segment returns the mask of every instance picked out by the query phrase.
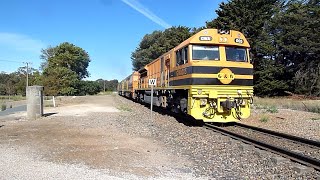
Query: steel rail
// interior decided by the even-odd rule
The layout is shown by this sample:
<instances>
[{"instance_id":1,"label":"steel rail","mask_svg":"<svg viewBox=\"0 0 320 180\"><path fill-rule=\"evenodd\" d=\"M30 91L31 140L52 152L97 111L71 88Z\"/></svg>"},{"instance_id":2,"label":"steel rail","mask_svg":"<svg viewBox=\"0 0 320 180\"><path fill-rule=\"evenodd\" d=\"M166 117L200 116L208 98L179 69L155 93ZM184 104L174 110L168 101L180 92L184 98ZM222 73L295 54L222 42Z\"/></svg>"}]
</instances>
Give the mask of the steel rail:
<instances>
[{"instance_id":1,"label":"steel rail","mask_svg":"<svg viewBox=\"0 0 320 180\"><path fill-rule=\"evenodd\" d=\"M270 134L278 137L287 139L298 142L309 145L318 147L319 149L320 147L320 142L318 141L311 140L303 138L300 137L287 134L274 131L257 127L252 126L240 123L236 123L235 126L243 127L246 128L254 130L268 134Z\"/></svg>"},{"instance_id":2,"label":"steel rail","mask_svg":"<svg viewBox=\"0 0 320 180\"><path fill-rule=\"evenodd\" d=\"M320 160L307 156L298 153L276 146L260 141L241 135L213 125L207 124L203 125L207 127L210 129L238 140L242 141L246 143L251 144L262 149L267 150L276 154L278 154L292 160L305 165L313 168L319 171L320 171Z\"/></svg>"}]
</instances>

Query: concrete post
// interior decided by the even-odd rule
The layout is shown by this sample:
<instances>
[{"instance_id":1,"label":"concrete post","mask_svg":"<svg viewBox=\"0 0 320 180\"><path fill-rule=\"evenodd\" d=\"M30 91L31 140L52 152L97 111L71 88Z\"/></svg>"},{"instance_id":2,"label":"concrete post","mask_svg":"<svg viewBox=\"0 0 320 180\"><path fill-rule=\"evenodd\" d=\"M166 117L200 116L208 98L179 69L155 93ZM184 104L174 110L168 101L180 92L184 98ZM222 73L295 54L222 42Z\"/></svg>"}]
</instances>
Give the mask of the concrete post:
<instances>
[{"instance_id":1,"label":"concrete post","mask_svg":"<svg viewBox=\"0 0 320 180\"><path fill-rule=\"evenodd\" d=\"M32 120L34 120L41 117L43 114L43 86L28 86L26 90L27 104L27 119Z\"/></svg>"}]
</instances>

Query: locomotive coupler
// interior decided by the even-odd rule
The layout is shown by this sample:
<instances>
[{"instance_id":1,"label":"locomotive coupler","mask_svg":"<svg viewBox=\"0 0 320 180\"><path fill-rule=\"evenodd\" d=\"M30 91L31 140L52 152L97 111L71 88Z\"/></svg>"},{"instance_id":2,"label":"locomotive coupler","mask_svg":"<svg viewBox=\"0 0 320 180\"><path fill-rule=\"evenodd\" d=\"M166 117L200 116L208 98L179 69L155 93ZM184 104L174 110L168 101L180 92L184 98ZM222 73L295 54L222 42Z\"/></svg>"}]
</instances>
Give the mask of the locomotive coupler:
<instances>
[{"instance_id":1,"label":"locomotive coupler","mask_svg":"<svg viewBox=\"0 0 320 180\"><path fill-rule=\"evenodd\" d=\"M224 109L228 111L229 111L233 108L235 107L235 102L231 101L228 99L225 101L221 102L221 104L220 104L223 108Z\"/></svg>"}]
</instances>

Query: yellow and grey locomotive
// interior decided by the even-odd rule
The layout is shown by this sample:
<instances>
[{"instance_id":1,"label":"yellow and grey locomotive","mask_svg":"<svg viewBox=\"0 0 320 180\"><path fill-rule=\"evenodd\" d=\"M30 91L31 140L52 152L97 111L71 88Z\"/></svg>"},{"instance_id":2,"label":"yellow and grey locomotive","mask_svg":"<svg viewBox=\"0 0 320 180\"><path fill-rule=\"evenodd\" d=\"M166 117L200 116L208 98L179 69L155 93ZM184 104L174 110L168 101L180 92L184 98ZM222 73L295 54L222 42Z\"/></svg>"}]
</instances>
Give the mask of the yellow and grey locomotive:
<instances>
[{"instance_id":1,"label":"yellow and grey locomotive","mask_svg":"<svg viewBox=\"0 0 320 180\"><path fill-rule=\"evenodd\" d=\"M242 33L237 31L232 30L228 31L215 29L204 29L183 42L173 49L153 61L124 80L120 82L118 89L120 94L124 94L139 101L147 103L151 103L151 92L148 83L148 79L156 79L156 84L154 88L154 105L159 107L168 108L175 112L188 114L199 120L206 122L236 122L243 118L249 117L253 94L253 65L250 63L249 52L250 45ZM129 84L133 85L127 88Z\"/></svg>"}]
</instances>

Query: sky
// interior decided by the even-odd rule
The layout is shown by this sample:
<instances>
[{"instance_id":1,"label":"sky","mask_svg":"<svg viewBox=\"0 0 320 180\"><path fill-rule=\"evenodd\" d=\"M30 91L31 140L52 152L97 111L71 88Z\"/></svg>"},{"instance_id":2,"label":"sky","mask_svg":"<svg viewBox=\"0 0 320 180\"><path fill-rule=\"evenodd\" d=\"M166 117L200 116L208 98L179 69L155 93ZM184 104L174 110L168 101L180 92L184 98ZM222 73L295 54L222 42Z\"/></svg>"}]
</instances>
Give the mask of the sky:
<instances>
[{"instance_id":1,"label":"sky","mask_svg":"<svg viewBox=\"0 0 320 180\"><path fill-rule=\"evenodd\" d=\"M108 80L116 79L120 80L127 76L132 72L131 55L145 34L149 34L156 30L164 30L172 26L178 26L197 27L204 26L206 21L210 21L216 17L215 11L223 0L203 0L199 1L193 0L82 0L30 0L26 1L16 0L1 0L0 5L0 70L9 73L17 70L18 67L24 66L23 62L30 62L32 67L38 69L41 62L40 56L42 48L46 48L50 46L56 46L63 42L70 42L82 48L88 52L91 60L88 69L90 76L87 80L95 80L100 78Z\"/></svg>"}]
</instances>

